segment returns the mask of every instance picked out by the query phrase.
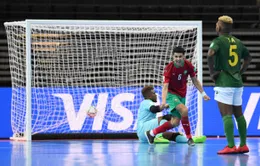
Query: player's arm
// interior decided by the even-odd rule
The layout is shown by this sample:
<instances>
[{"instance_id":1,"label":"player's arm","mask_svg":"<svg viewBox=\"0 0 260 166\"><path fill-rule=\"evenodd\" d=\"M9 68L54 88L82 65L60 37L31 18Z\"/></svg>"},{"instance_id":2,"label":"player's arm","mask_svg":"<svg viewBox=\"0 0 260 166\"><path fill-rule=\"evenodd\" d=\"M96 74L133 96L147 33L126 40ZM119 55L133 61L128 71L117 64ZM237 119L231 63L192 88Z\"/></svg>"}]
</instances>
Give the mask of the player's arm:
<instances>
[{"instance_id":1,"label":"player's arm","mask_svg":"<svg viewBox=\"0 0 260 166\"><path fill-rule=\"evenodd\" d=\"M166 104L166 98L167 96L169 83L165 83L163 84L162 95L162 104Z\"/></svg>"},{"instance_id":2,"label":"player's arm","mask_svg":"<svg viewBox=\"0 0 260 166\"><path fill-rule=\"evenodd\" d=\"M200 82L197 78L196 75L197 71L195 67L189 62L187 62L187 67L188 65L187 70L188 68L188 73L194 85L199 91L201 93L205 92L204 91L202 86Z\"/></svg>"},{"instance_id":3,"label":"player's arm","mask_svg":"<svg viewBox=\"0 0 260 166\"><path fill-rule=\"evenodd\" d=\"M155 113L160 112L166 108L170 107L166 104L162 104L160 105L153 105L150 107L150 111L153 113Z\"/></svg>"},{"instance_id":4,"label":"player's arm","mask_svg":"<svg viewBox=\"0 0 260 166\"><path fill-rule=\"evenodd\" d=\"M216 41L215 39L211 44L209 50L208 49L208 54L207 58L208 64L210 75L213 81L214 82L215 82L217 78L220 73L220 71L215 71L214 68L214 58L215 54L219 48L218 43L217 39Z\"/></svg>"},{"instance_id":5,"label":"player's arm","mask_svg":"<svg viewBox=\"0 0 260 166\"><path fill-rule=\"evenodd\" d=\"M166 99L168 91L169 83L170 82L171 70L172 64L169 64L165 67L163 77L163 81L162 96L162 104L166 104Z\"/></svg>"},{"instance_id":6,"label":"player's arm","mask_svg":"<svg viewBox=\"0 0 260 166\"><path fill-rule=\"evenodd\" d=\"M197 78L196 76L192 77L191 78L191 79L194 85L199 91L204 99L205 100L209 100L210 99L207 95L202 86L200 82Z\"/></svg>"},{"instance_id":7,"label":"player's arm","mask_svg":"<svg viewBox=\"0 0 260 166\"><path fill-rule=\"evenodd\" d=\"M207 62L208 60L208 65L210 73L211 76L214 72L214 59L215 51L213 49L209 49L208 51Z\"/></svg>"},{"instance_id":8,"label":"player's arm","mask_svg":"<svg viewBox=\"0 0 260 166\"><path fill-rule=\"evenodd\" d=\"M250 63L252 59L252 58L249 52L245 46L242 54L242 57L244 60L242 64L242 66L240 70L240 74L242 75L247 69L250 64Z\"/></svg>"},{"instance_id":9,"label":"player's arm","mask_svg":"<svg viewBox=\"0 0 260 166\"><path fill-rule=\"evenodd\" d=\"M197 78L196 75L197 70L196 69L191 63L187 63L188 65L188 72L192 81L194 85L199 91L202 95L204 99L204 100L208 100L210 99L205 92L203 88L201 83L200 82Z\"/></svg>"},{"instance_id":10,"label":"player's arm","mask_svg":"<svg viewBox=\"0 0 260 166\"><path fill-rule=\"evenodd\" d=\"M196 76L192 77L191 78L192 82L197 89L198 89L200 93L203 93L204 91L202 86L200 82L197 78Z\"/></svg>"},{"instance_id":11,"label":"player's arm","mask_svg":"<svg viewBox=\"0 0 260 166\"><path fill-rule=\"evenodd\" d=\"M207 58L209 70L211 79L214 81L212 82L215 82L217 78L220 73L220 71L215 71L214 68L214 60L215 50L211 49L209 49Z\"/></svg>"}]
</instances>

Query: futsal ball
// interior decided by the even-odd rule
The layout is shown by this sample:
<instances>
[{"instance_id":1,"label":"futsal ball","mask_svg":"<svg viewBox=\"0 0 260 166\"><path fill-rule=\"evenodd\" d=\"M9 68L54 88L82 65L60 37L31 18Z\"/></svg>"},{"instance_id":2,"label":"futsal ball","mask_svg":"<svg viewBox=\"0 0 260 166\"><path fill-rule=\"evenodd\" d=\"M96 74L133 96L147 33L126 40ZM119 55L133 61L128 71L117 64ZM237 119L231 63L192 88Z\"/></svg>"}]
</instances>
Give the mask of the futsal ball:
<instances>
[{"instance_id":1,"label":"futsal ball","mask_svg":"<svg viewBox=\"0 0 260 166\"><path fill-rule=\"evenodd\" d=\"M91 106L87 111L87 115L93 118L94 117L95 117L97 113L97 109L95 107Z\"/></svg>"}]
</instances>

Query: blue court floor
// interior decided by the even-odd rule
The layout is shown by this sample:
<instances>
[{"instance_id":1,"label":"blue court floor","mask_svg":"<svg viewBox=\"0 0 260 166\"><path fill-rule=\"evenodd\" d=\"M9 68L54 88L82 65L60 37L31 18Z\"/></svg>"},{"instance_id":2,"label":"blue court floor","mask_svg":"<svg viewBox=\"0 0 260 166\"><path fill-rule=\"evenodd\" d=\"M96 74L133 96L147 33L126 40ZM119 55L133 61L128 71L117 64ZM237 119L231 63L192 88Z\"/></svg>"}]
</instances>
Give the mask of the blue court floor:
<instances>
[{"instance_id":1,"label":"blue court floor","mask_svg":"<svg viewBox=\"0 0 260 166\"><path fill-rule=\"evenodd\" d=\"M152 145L140 143L136 140L68 140L46 141L21 142L7 141L0 141L0 166L82 166L162 166L248 166L260 166L260 138L248 138L248 145L251 151L247 154L225 155L217 155L216 152L224 147L227 144L225 138L212 138L207 140L204 144L197 144L193 147L190 147L186 144L178 144L174 143L168 144L158 144ZM236 142L238 143L239 139L237 137Z\"/></svg>"}]
</instances>

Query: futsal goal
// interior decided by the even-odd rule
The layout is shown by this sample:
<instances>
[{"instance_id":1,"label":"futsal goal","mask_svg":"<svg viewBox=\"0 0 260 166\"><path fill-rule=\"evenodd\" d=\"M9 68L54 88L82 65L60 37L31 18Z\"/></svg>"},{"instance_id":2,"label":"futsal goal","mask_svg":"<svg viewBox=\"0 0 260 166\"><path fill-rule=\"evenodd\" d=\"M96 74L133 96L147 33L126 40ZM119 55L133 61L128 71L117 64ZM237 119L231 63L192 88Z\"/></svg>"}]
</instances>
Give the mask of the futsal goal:
<instances>
[{"instance_id":1,"label":"futsal goal","mask_svg":"<svg viewBox=\"0 0 260 166\"><path fill-rule=\"evenodd\" d=\"M164 68L172 59L172 52L174 47L181 46L186 50L186 58L198 69L197 77L202 83L202 21L119 21L85 20L27 20L16 22L5 22L5 26L7 34L12 86L11 122L13 134L13 139L20 139L31 140L33 134L70 134L101 133L135 133L138 107L142 99L141 90L144 85L154 85L160 103ZM188 84L187 103L191 128L193 135L202 135L202 102L201 97L189 79ZM93 108L98 109L97 115L93 118L86 113ZM182 131L182 126L174 130Z\"/></svg>"}]
</instances>

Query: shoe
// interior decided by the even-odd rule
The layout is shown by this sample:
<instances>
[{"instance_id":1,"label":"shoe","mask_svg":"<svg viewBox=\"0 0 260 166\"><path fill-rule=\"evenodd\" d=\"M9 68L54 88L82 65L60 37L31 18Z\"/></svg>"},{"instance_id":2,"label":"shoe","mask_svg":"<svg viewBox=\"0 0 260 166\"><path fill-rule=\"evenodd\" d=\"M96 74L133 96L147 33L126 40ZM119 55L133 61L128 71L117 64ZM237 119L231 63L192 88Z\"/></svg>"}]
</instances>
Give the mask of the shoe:
<instances>
[{"instance_id":1,"label":"shoe","mask_svg":"<svg viewBox=\"0 0 260 166\"><path fill-rule=\"evenodd\" d=\"M233 154L237 153L237 149L236 146L234 146L231 148L227 146L222 150L218 151L217 154Z\"/></svg>"},{"instance_id":2,"label":"shoe","mask_svg":"<svg viewBox=\"0 0 260 166\"><path fill-rule=\"evenodd\" d=\"M241 147L239 146L237 149L237 153L248 153L249 151L249 149L247 145L245 145Z\"/></svg>"},{"instance_id":3,"label":"shoe","mask_svg":"<svg viewBox=\"0 0 260 166\"><path fill-rule=\"evenodd\" d=\"M207 137L205 136L195 136L191 139L193 139L194 143L204 143L205 142Z\"/></svg>"},{"instance_id":4,"label":"shoe","mask_svg":"<svg viewBox=\"0 0 260 166\"><path fill-rule=\"evenodd\" d=\"M187 142L189 144L187 145L194 146L195 146L195 144L192 138L189 138Z\"/></svg>"},{"instance_id":5,"label":"shoe","mask_svg":"<svg viewBox=\"0 0 260 166\"><path fill-rule=\"evenodd\" d=\"M154 137L150 135L150 131L146 131L145 134L146 137L149 144L152 145L154 142Z\"/></svg>"},{"instance_id":6,"label":"shoe","mask_svg":"<svg viewBox=\"0 0 260 166\"><path fill-rule=\"evenodd\" d=\"M168 144L171 142L167 139L166 139L161 135L158 136L154 138L154 143L157 144Z\"/></svg>"}]
</instances>

